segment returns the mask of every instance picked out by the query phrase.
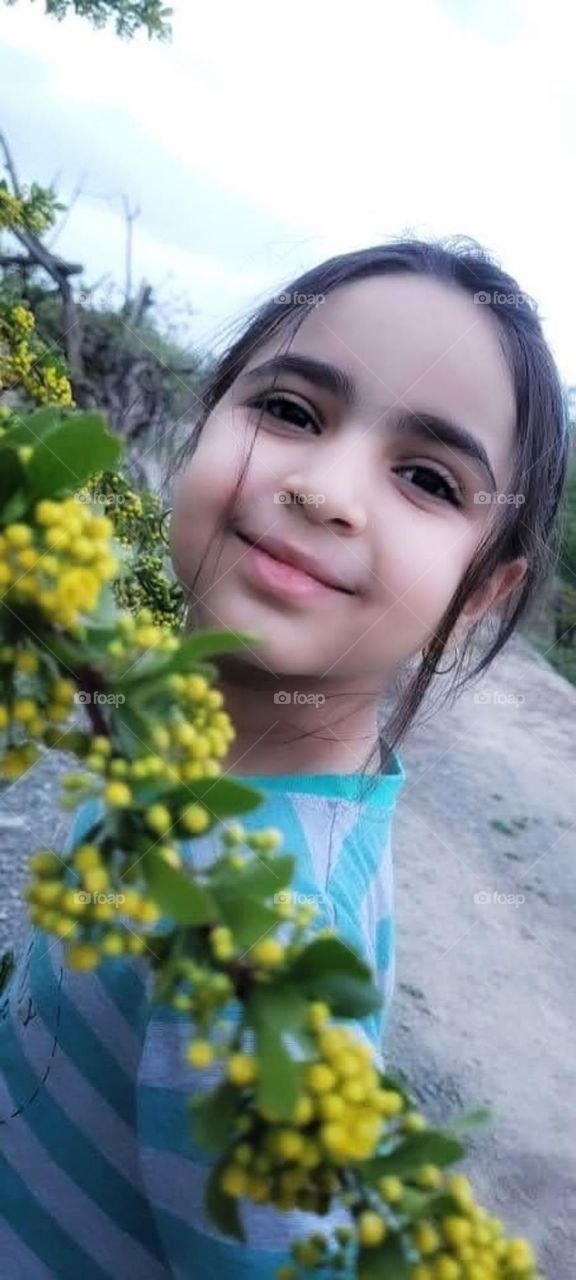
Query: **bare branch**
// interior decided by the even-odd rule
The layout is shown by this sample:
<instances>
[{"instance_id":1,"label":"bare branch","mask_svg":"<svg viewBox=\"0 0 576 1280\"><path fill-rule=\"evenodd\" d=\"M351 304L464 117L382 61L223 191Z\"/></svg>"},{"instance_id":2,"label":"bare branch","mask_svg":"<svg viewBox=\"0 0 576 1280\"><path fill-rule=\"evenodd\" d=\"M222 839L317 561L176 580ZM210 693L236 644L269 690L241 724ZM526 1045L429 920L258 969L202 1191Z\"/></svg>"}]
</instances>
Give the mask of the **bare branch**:
<instances>
[{"instance_id":1,"label":"bare branch","mask_svg":"<svg viewBox=\"0 0 576 1280\"><path fill-rule=\"evenodd\" d=\"M66 209L64 212L60 221L55 227L48 246L51 251L53 246L61 235L67 224L71 214L79 198L83 193L83 184L86 177L86 173L84 173L78 185L74 188Z\"/></svg>"},{"instance_id":2,"label":"bare branch","mask_svg":"<svg viewBox=\"0 0 576 1280\"><path fill-rule=\"evenodd\" d=\"M130 209L129 201L127 196L123 194L122 199L124 210L126 225L125 277L124 303L127 311L130 307L132 296L132 267L133 245L133 223L140 214L141 210L140 206L133 210Z\"/></svg>"},{"instance_id":3,"label":"bare branch","mask_svg":"<svg viewBox=\"0 0 576 1280\"><path fill-rule=\"evenodd\" d=\"M15 167L7 141L3 133L0 130L0 145L4 153L5 166L8 171L12 183L14 195L21 199L21 192Z\"/></svg>"}]
</instances>

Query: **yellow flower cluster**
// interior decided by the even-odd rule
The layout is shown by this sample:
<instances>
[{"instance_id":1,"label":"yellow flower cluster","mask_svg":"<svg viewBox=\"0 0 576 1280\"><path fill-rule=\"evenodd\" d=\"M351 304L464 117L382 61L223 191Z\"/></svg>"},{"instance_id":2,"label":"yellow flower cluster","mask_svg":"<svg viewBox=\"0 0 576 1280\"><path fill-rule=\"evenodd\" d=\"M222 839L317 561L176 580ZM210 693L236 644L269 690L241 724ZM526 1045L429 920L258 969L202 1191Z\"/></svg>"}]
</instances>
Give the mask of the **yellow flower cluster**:
<instances>
[{"instance_id":1,"label":"yellow flower cluster","mask_svg":"<svg viewBox=\"0 0 576 1280\"><path fill-rule=\"evenodd\" d=\"M420 1255L421 1261L411 1268L410 1280L529 1280L536 1275L536 1262L531 1245L522 1238L505 1238L503 1225L500 1219L490 1216L484 1208L475 1203L472 1187L464 1175L444 1175L436 1168L437 1187L453 1200L453 1211L444 1215L437 1223L422 1217L409 1231L410 1242Z\"/></svg>"},{"instance_id":2,"label":"yellow flower cluster","mask_svg":"<svg viewBox=\"0 0 576 1280\"><path fill-rule=\"evenodd\" d=\"M207 778L217 778L222 772L221 762L236 734L228 714L222 710L223 697L220 691L212 688L203 675L174 673L167 678L167 685L179 698L172 715L165 725L156 727L153 734L155 743L166 761L166 776L188 783Z\"/></svg>"},{"instance_id":3,"label":"yellow flower cluster","mask_svg":"<svg viewBox=\"0 0 576 1280\"><path fill-rule=\"evenodd\" d=\"M53 366L42 366L38 371L38 377L34 379L29 379L26 389L36 402L43 404L56 404L64 407L71 406L73 402L71 385L68 378L62 374Z\"/></svg>"},{"instance_id":4,"label":"yellow flower cluster","mask_svg":"<svg viewBox=\"0 0 576 1280\"><path fill-rule=\"evenodd\" d=\"M404 1232L413 1255L418 1254L420 1260L409 1266L409 1280L538 1280L539 1274L531 1245L523 1238L505 1238L503 1224L475 1202L471 1185L466 1176L445 1174L438 1166L426 1165L404 1180L390 1175L380 1178L377 1189L382 1201L367 1201L363 1192L352 1195L354 1226L336 1229L335 1238L340 1248L329 1260L336 1269L345 1269L347 1247L357 1245L365 1249L379 1246L391 1233L398 1234L403 1196L417 1186L439 1191L443 1201L451 1202L452 1208L436 1221L421 1217ZM328 1241L317 1234L294 1245L292 1251L295 1262L310 1268L326 1265ZM277 1272L277 1280L296 1280L298 1273L293 1266L284 1266Z\"/></svg>"},{"instance_id":5,"label":"yellow flower cluster","mask_svg":"<svg viewBox=\"0 0 576 1280\"><path fill-rule=\"evenodd\" d=\"M20 384L32 400L39 404L52 404L68 406L73 403L71 386L69 380L54 363L47 360L48 348L37 336L30 345L35 326L35 320L31 311L21 303L11 307L4 307L0 312L0 393L5 389L13 389Z\"/></svg>"},{"instance_id":6,"label":"yellow flower cluster","mask_svg":"<svg viewBox=\"0 0 576 1280\"><path fill-rule=\"evenodd\" d=\"M0 595L10 607L16 604L36 604L52 622L72 631L76 628L81 615L95 611L103 585L117 572L118 563L110 551L111 523L106 517L94 514L73 497L58 501L40 500L34 510L35 524L15 523L8 525L0 535Z\"/></svg>"},{"instance_id":7,"label":"yellow flower cluster","mask_svg":"<svg viewBox=\"0 0 576 1280\"><path fill-rule=\"evenodd\" d=\"M157 923L160 913L156 905L145 893L123 885L104 862L101 851L96 844L81 844L75 849L70 865L51 851L39 851L32 857L30 865L33 877L26 891L31 922L66 941L66 959L71 968L79 970L94 969L104 957L141 954L146 948L145 932Z\"/></svg>"},{"instance_id":8,"label":"yellow flower cluster","mask_svg":"<svg viewBox=\"0 0 576 1280\"><path fill-rule=\"evenodd\" d=\"M23 212L23 201L12 195L7 189L4 183L0 183L0 227L9 228L16 228L20 226Z\"/></svg>"},{"instance_id":9,"label":"yellow flower cluster","mask_svg":"<svg viewBox=\"0 0 576 1280\"><path fill-rule=\"evenodd\" d=\"M0 704L0 739L4 739L4 748L0 747L0 776L12 780L22 775L40 756L37 740L45 740L49 746L50 733L67 724L71 714L76 686L72 679L58 678L44 683L36 696L20 696L20 690L10 702ZM37 655L29 648L17 650L12 646L5 646L0 652L0 663L7 663L11 665L16 677L32 683L39 672L40 664Z\"/></svg>"},{"instance_id":10,"label":"yellow flower cluster","mask_svg":"<svg viewBox=\"0 0 576 1280\"><path fill-rule=\"evenodd\" d=\"M220 1176L222 1191L233 1197L244 1197L288 1211L295 1208L322 1214L335 1194L350 1206L352 1226L338 1229L332 1242L337 1251L330 1253L328 1240L317 1234L293 1245L294 1263L306 1268L330 1265L340 1270L347 1266L346 1249L375 1248L402 1229L413 1260L409 1272L410 1280L537 1280L536 1262L530 1244L521 1238L505 1239L502 1222L476 1203L467 1177L445 1174L435 1165L421 1165L403 1180L396 1176L382 1176L370 1191L362 1180L362 1162L371 1159L383 1138L410 1136L428 1127L425 1119L398 1090L383 1085L373 1063L373 1048L358 1040L349 1029L328 1023L329 1008L318 1001L309 1007L308 1022L315 1035L319 1059L304 1067L303 1086L290 1123L282 1122L256 1104L254 1091L259 1075L258 1057L236 1051L227 1058L226 1078L244 1093L247 1105L236 1123L240 1135ZM408 1226L402 1216L404 1197L418 1187L442 1194L442 1217L419 1217ZM214 1048L210 1040L196 1040L189 1048L189 1063L199 1069L214 1061ZM278 1272L279 1280L299 1275L291 1264Z\"/></svg>"},{"instance_id":11,"label":"yellow flower cluster","mask_svg":"<svg viewBox=\"0 0 576 1280\"><path fill-rule=\"evenodd\" d=\"M28 198L11 194L4 179L0 183L0 228L7 228L11 230L28 230L39 234L48 229L54 221L53 196L50 191L32 187L32 198Z\"/></svg>"},{"instance_id":12,"label":"yellow flower cluster","mask_svg":"<svg viewBox=\"0 0 576 1280\"><path fill-rule=\"evenodd\" d=\"M35 320L31 311L26 307L21 304L17 304L11 311L11 316L14 329L18 334L23 336L28 334L34 330L35 326Z\"/></svg>"},{"instance_id":13,"label":"yellow flower cluster","mask_svg":"<svg viewBox=\"0 0 576 1280\"><path fill-rule=\"evenodd\" d=\"M304 1068L302 1091L297 1101L291 1123L277 1121L272 1113L253 1106L243 1117L245 1131L221 1177L222 1188L232 1196L246 1196L259 1202L269 1201L281 1209L299 1208L318 1212L325 1196L341 1189L343 1168L366 1159L373 1153L390 1117L394 1116L404 1107L400 1094L379 1087L379 1078L373 1064L374 1048L356 1039L348 1028L326 1025L330 1009L318 1001L310 1007L309 1022L316 1038L318 1058ZM258 1060L249 1054L233 1053L227 1061L227 1078L239 1088L251 1088L258 1076Z\"/></svg>"}]
</instances>

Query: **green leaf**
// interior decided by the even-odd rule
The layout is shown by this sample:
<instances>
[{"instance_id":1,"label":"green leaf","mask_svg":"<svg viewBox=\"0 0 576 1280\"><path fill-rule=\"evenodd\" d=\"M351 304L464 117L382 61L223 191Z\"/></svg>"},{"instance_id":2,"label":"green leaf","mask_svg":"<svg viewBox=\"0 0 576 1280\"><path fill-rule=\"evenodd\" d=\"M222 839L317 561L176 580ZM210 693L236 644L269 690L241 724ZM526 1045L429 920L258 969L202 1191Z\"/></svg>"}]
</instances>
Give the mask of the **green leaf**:
<instances>
[{"instance_id":1,"label":"green leaf","mask_svg":"<svg viewBox=\"0 0 576 1280\"><path fill-rule=\"evenodd\" d=\"M465 1153L463 1145L449 1134L440 1130L429 1130L408 1137L393 1151L375 1158L363 1166L363 1171L369 1182L376 1182L381 1176L406 1174L413 1171L422 1164L431 1163L441 1167L462 1159Z\"/></svg>"},{"instance_id":2,"label":"green leaf","mask_svg":"<svg viewBox=\"0 0 576 1280\"><path fill-rule=\"evenodd\" d=\"M256 1040L259 1063L259 1075L257 1093L259 1106L269 1108L282 1120L289 1121L292 1116L300 1090L300 1080L301 1072L298 1064L290 1055L283 1041L282 1035L274 1028L266 1025L259 1025L256 1030Z\"/></svg>"},{"instance_id":3,"label":"green leaf","mask_svg":"<svg viewBox=\"0 0 576 1280\"><path fill-rule=\"evenodd\" d=\"M97 609L85 617L89 642L97 642L99 631L112 631L119 616L119 612L113 589L110 583L104 583L99 595ZM112 542L111 551L115 556L117 543ZM114 629L114 635L116 639L118 634Z\"/></svg>"},{"instance_id":4,"label":"green leaf","mask_svg":"<svg viewBox=\"0 0 576 1280\"><path fill-rule=\"evenodd\" d=\"M139 655L138 659L130 668L125 677L126 686L138 692L139 696L146 699L154 695L156 689L161 689L165 687L166 679L170 672L171 657L152 651L146 651ZM209 679L209 672L212 680L217 675L216 670L208 664L197 663L188 668L186 674L205 674Z\"/></svg>"},{"instance_id":5,"label":"green leaf","mask_svg":"<svg viewBox=\"0 0 576 1280\"><path fill-rule=\"evenodd\" d=\"M353 950L336 937L316 938L300 953L291 966L291 975L299 981L305 981L311 977L317 977L326 973L342 973L357 977L368 977L370 972L367 966Z\"/></svg>"},{"instance_id":6,"label":"green leaf","mask_svg":"<svg viewBox=\"0 0 576 1280\"><path fill-rule=\"evenodd\" d=\"M479 1107L464 1113L460 1116L453 1118L447 1127L448 1131L455 1134L477 1128L493 1122L494 1116L493 1109L486 1107Z\"/></svg>"},{"instance_id":7,"label":"green leaf","mask_svg":"<svg viewBox=\"0 0 576 1280\"><path fill-rule=\"evenodd\" d=\"M250 863L243 869L236 870L224 867L215 874L214 883L242 894L261 897L269 897L281 891L291 880L295 866L295 858L289 855L282 855L270 859L266 862L259 860Z\"/></svg>"},{"instance_id":8,"label":"green leaf","mask_svg":"<svg viewBox=\"0 0 576 1280\"><path fill-rule=\"evenodd\" d=\"M240 946L248 949L278 924L276 911L262 903L257 899L246 896L239 897L236 891L213 886L213 894L226 924L231 930Z\"/></svg>"},{"instance_id":9,"label":"green leaf","mask_svg":"<svg viewBox=\"0 0 576 1280\"><path fill-rule=\"evenodd\" d=\"M204 658L213 654L226 653L239 649L244 643L255 642L261 638L250 633L221 631L205 631L182 641L178 650L167 657L159 656L147 664L145 668L135 671L129 682L134 686L143 689L163 683L167 676L178 673L191 674L200 669Z\"/></svg>"},{"instance_id":10,"label":"green leaf","mask_svg":"<svg viewBox=\"0 0 576 1280\"><path fill-rule=\"evenodd\" d=\"M382 1005L382 995L372 982L345 975L331 975L327 974L314 981L309 981L305 987L307 994L312 998L327 1002L334 1016L345 1018L362 1018L379 1011Z\"/></svg>"},{"instance_id":11,"label":"green leaf","mask_svg":"<svg viewBox=\"0 0 576 1280\"><path fill-rule=\"evenodd\" d=\"M269 1026L281 1033L293 1032L305 1026L308 1010L308 1003L297 990L283 979L283 978L252 991L247 1009L247 1021L254 1026Z\"/></svg>"},{"instance_id":12,"label":"green leaf","mask_svg":"<svg viewBox=\"0 0 576 1280\"><path fill-rule=\"evenodd\" d=\"M226 1194L220 1186L220 1178L222 1171L226 1166L226 1156L212 1168L207 1181L204 1194L204 1206L208 1215L223 1234L235 1238L241 1243L245 1243L245 1236L240 1217L237 1199Z\"/></svg>"},{"instance_id":13,"label":"green leaf","mask_svg":"<svg viewBox=\"0 0 576 1280\"><path fill-rule=\"evenodd\" d=\"M391 1237L379 1246L360 1249L357 1264L357 1273L358 1280L408 1280L412 1272L412 1265L407 1261L401 1240L397 1237Z\"/></svg>"},{"instance_id":14,"label":"green leaf","mask_svg":"<svg viewBox=\"0 0 576 1280\"><path fill-rule=\"evenodd\" d=\"M15 448L25 445L30 445L34 447L45 437L59 427L66 418L65 411L61 408L49 406L18 418L17 422L9 427L9 431L3 438L3 443Z\"/></svg>"},{"instance_id":15,"label":"green leaf","mask_svg":"<svg viewBox=\"0 0 576 1280\"><path fill-rule=\"evenodd\" d=\"M311 998L327 1001L336 1017L363 1017L381 1008L381 995L373 984L369 967L344 943L336 938L319 938L310 943L300 954L289 969L289 977Z\"/></svg>"},{"instance_id":16,"label":"green leaf","mask_svg":"<svg viewBox=\"0 0 576 1280\"><path fill-rule=\"evenodd\" d=\"M6 525L19 520L24 516L27 510L27 502L22 490L17 490L2 506L2 521Z\"/></svg>"},{"instance_id":17,"label":"green leaf","mask_svg":"<svg viewBox=\"0 0 576 1280\"><path fill-rule=\"evenodd\" d=\"M203 1146L220 1152L229 1144L234 1121L239 1111L239 1092L232 1084L225 1082L205 1096L195 1099L191 1111L194 1139Z\"/></svg>"},{"instance_id":18,"label":"green leaf","mask_svg":"<svg viewBox=\"0 0 576 1280\"><path fill-rule=\"evenodd\" d=\"M409 1187L405 1187L401 1199L394 1203L394 1211L402 1214L406 1214L410 1219L415 1219L426 1214L429 1210L436 1197L434 1193L417 1190Z\"/></svg>"},{"instance_id":19,"label":"green leaf","mask_svg":"<svg viewBox=\"0 0 576 1280\"><path fill-rule=\"evenodd\" d=\"M169 664L170 671L189 673L191 664L221 653L228 653L258 641L262 638L257 634L249 632L236 632L223 630L205 630L182 641L180 648L170 659Z\"/></svg>"},{"instance_id":20,"label":"green leaf","mask_svg":"<svg viewBox=\"0 0 576 1280\"><path fill-rule=\"evenodd\" d=\"M110 469L117 460L121 450L121 443L109 434L103 417L95 413L76 413L69 420L63 421L38 443L28 465L28 484L33 502L44 497L55 498L78 490L97 472Z\"/></svg>"},{"instance_id":21,"label":"green leaf","mask_svg":"<svg viewBox=\"0 0 576 1280\"><path fill-rule=\"evenodd\" d=\"M254 1027L260 1069L258 1087L258 1105L271 1108L280 1120L290 1121L301 1086L301 1068L291 1051L291 1036L304 1027L307 1011L307 1003L294 988L281 982L253 992L247 1010L247 1022Z\"/></svg>"},{"instance_id":22,"label":"green leaf","mask_svg":"<svg viewBox=\"0 0 576 1280\"><path fill-rule=\"evenodd\" d=\"M226 817L239 815L258 807L265 797L263 793L237 782L231 778L220 777L216 779L203 779L178 788L171 794L171 802L176 806L183 806L193 802L204 803L212 815L220 819Z\"/></svg>"},{"instance_id":23,"label":"green leaf","mask_svg":"<svg viewBox=\"0 0 576 1280\"><path fill-rule=\"evenodd\" d=\"M7 516L4 505L17 497L25 510L25 503L23 495L26 483L26 476L24 467L16 453L9 449L0 448L0 507L2 511L2 524L8 523L15 518L11 511Z\"/></svg>"},{"instance_id":24,"label":"green leaf","mask_svg":"<svg viewBox=\"0 0 576 1280\"><path fill-rule=\"evenodd\" d=\"M158 906L179 924L200 925L219 919L218 905L208 890L194 881L188 872L171 866L156 849L152 848L144 856L143 867L149 889Z\"/></svg>"},{"instance_id":25,"label":"green leaf","mask_svg":"<svg viewBox=\"0 0 576 1280\"><path fill-rule=\"evenodd\" d=\"M152 723L136 707L128 706L125 702L115 708L112 703L108 705L113 713L113 732L118 741L120 748L130 759L142 755L142 747L156 754L157 748L152 735ZM122 687L117 684L116 689Z\"/></svg>"},{"instance_id":26,"label":"green leaf","mask_svg":"<svg viewBox=\"0 0 576 1280\"><path fill-rule=\"evenodd\" d=\"M387 1067L385 1071L379 1073L379 1086L383 1088L397 1091L403 1097L405 1101L415 1105L410 1094L410 1082L406 1072L397 1066L393 1068Z\"/></svg>"}]
</instances>

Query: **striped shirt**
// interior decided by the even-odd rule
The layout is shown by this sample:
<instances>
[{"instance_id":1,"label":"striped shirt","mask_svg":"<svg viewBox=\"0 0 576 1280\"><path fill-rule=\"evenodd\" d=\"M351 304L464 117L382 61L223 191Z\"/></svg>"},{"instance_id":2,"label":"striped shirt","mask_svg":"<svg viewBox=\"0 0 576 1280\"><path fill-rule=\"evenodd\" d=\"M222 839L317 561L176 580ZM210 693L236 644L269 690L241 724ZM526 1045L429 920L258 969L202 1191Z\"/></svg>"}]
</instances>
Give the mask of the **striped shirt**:
<instances>
[{"instance_id":1,"label":"striped shirt","mask_svg":"<svg viewBox=\"0 0 576 1280\"><path fill-rule=\"evenodd\" d=\"M223 1236L205 1216L202 1191L214 1156L193 1142L187 1101L193 1089L210 1087L219 1077L221 1066L192 1073L183 1054L192 1032L190 1018L163 1006L150 1006L151 976L143 959L108 959L93 973L79 974L62 965L61 943L36 928L0 1002L0 1268L2 1280L123 1280L133 1276L139 1280L271 1280L288 1255L290 1241L333 1222L299 1210L287 1213L242 1200L241 1214L248 1242L243 1246ZM394 980L393 884L390 839L391 816L406 776L399 757L393 752L389 773L378 776L368 796L357 804L361 781L356 775L252 776L239 779L261 791L263 803L240 820L248 831L274 825L283 835L281 850L297 856L293 892L318 907L317 924L332 927L371 964L383 995L382 1011L351 1026L377 1047L379 1062ZM183 856L197 866L213 858L220 848L217 831L183 844ZM68 847L82 840L101 810L101 802L91 799L77 812Z\"/></svg>"}]
</instances>

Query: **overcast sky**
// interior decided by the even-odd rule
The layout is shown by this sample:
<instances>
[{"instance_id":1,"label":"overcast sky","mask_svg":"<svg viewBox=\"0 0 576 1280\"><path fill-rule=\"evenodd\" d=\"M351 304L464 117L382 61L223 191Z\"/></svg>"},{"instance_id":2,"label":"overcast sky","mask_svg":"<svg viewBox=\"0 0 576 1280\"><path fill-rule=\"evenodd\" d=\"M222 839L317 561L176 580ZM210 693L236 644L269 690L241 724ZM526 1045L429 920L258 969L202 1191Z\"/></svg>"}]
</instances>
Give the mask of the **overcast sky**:
<instances>
[{"instance_id":1,"label":"overcast sky","mask_svg":"<svg viewBox=\"0 0 576 1280\"><path fill-rule=\"evenodd\" d=\"M292 0L287 9L263 0L210 0L210 5L176 0L172 44L151 43L143 36L128 44L73 17L60 24L42 14L42 0L19 0L13 9L0 4L0 115L23 181L57 182L64 202L81 182L84 191L56 242L59 253L85 264L88 283L108 274L121 282L124 258L123 195L142 210L135 227L134 275L152 282L163 305L183 321L190 307L189 333L202 347L218 349L234 321L293 275L328 256L402 234L471 235L480 241L537 301L564 379L576 385L576 340L572 309L576 288L575 218L573 169L576 122L576 13L570 0L361 0L337 7L332 0Z\"/></svg>"}]
</instances>

